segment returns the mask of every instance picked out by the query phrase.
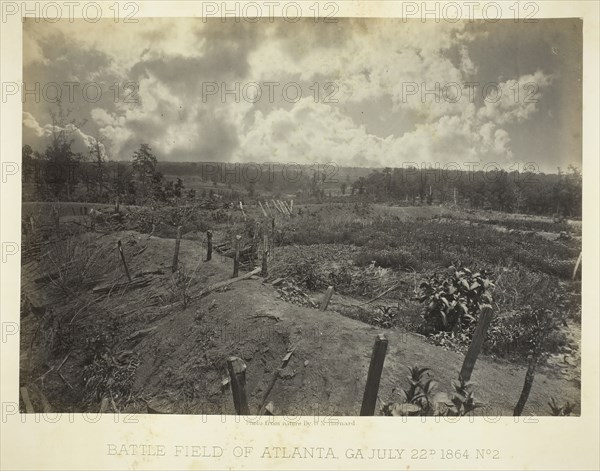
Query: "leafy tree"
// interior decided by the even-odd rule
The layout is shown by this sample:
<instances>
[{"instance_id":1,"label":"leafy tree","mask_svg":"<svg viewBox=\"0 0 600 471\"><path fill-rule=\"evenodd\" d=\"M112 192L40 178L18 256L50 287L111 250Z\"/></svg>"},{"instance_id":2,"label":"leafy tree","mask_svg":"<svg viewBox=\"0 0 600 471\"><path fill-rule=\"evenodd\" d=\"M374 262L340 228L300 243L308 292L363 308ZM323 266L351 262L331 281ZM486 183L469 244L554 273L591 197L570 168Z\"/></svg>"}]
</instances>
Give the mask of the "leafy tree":
<instances>
[{"instance_id":1,"label":"leafy tree","mask_svg":"<svg viewBox=\"0 0 600 471\"><path fill-rule=\"evenodd\" d=\"M147 144L141 144L140 149L134 152L132 167L137 174L140 182L144 184L150 179L152 179L156 171L157 159L153 153L151 147Z\"/></svg>"},{"instance_id":2,"label":"leafy tree","mask_svg":"<svg viewBox=\"0 0 600 471\"><path fill-rule=\"evenodd\" d=\"M82 160L82 156L71 149L74 142L73 136L86 122L73 119L69 119L70 111L63 108L60 100L57 105L57 109L50 111L52 122L52 128L51 141L44 152L43 157L47 162L46 169L46 182L50 187L55 197L60 198L64 192L69 200L76 181L75 174L75 168L80 160Z\"/></svg>"}]
</instances>

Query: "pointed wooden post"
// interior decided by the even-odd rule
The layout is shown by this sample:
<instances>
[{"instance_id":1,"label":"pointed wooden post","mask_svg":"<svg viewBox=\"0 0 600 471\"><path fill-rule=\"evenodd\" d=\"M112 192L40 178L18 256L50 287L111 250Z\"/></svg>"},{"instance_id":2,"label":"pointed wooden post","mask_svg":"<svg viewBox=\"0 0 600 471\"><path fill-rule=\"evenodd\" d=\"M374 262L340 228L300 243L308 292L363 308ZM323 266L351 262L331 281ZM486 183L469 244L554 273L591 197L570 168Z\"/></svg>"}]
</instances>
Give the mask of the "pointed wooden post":
<instances>
[{"instance_id":1,"label":"pointed wooden post","mask_svg":"<svg viewBox=\"0 0 600 471\"><path fill-rule=\"evenodd\" d=\"M212 230L207 230L207 250L206 261L210 261L212 257Z\"/></svg>"},{"instance_id":2,"label":"pointed wooden post","mask_svg":"<svg viewBox=\"0 0 600 471\"><path fill-rule=\"evenodd\" d=\"M264 233L263 238L263 244L262 263L261 276L266 277L268 276L268 263L267 261L269 245L268 235Z\"/></svg>"},{"instance_id":3,"label":"pointed wooden post","mask_svg":"<svg viewBox=\"0 0 600 471\"><path fill-rule=\"evenodd\" d=\"M320 311L326 311L334 290L334 286L329 286L325 294L320 307Z\"/></svg>"},{"instance_id":4,"label":"pointed wooden post","mask_svg":"<svg viewBox=\"0 0 600 471\"><path fill-rule=\"evenodd\" d=\"M130 283L132 281L128 268L125 258L124 253L122 246L122 244L120 240L118 240L118 249L123 266L127 277Z\"/></svg>"},{"instance_id":5,"label":"pointed wooden post","mask_svg":"<svg viewBox=\"0 0 600 471\"><path fill-rule=\"evenodd\" d=\"M236 235L234 245L234 250L235 252L234 257L234 261L233 278L234 278L238 277L239 273L239 267L240 249L239 244L241 237L241 235Z\"/></svg>"},{"instance_id":6,"label":"pointed wooden post","mask_svg":"<svg viewBox=\"0 0 600 471\"><path fill-rule=\"evenodd\" d=\"M246 369L246 365L243 360L234 356L230 356L227 361L228 372L229 372L233 399L235 410L237 415L248 415L249 411L246 394L246 379L245 375Z\"/></svg>"},{"instance_id":7,"label":"pointed wooden post","mask_svg":"<svg viewBox=\"0 0 600 471\"><path fill-rule=\"evenodd\" d=\"M178 226L175 244L175 248L172 265L172 271L174 274L177 270L178 268L178 256L180 248L182 226Z\"/></svg>"},{"instance_id":8,"label":"pointed wooden post","mask_svg":"<svg viewBox=\"0 0 600 471\"><path fill-rule=\"evenodd\" d=\"M120 199L118 195L117 194L115 201L115 212L118 213L120 212Z\"/></svg>"},{"instance_id":9,"label":"pointed wooden post","mask_svg":"<svg viewBox=\"0 0 600 471\"><path fill-rule=\"evenodd\" d=\"M472 340L464 360L459 376L462 380L466 382L470 381L471 375L486 335L487 330L493 317L493 310L489 307L484 307L479 314L478 324L473 335Z\"/></svg>"},{"instance_id":10,"label":"pointed wooden post","mask_svg":"<svg viewBox=\"0 0 600 471\"><path fill-rule=\"evenodd\" d=\"M360 416L373 416L375 411L376 404L380 382L384 362L387 351L388 341L384 334L379 334L376 338L372 353L361 409Z\"/></svg>"}]
</instances>

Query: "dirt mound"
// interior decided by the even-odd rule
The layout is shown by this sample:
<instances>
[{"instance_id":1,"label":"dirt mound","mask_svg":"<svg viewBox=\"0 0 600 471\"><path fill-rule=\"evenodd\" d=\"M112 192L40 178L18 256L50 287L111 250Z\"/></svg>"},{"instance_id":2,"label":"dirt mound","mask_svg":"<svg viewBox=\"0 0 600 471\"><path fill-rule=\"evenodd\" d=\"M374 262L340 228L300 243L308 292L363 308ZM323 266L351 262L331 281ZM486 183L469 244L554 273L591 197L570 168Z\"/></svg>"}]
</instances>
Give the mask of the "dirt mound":
<instances>
[{"instance_id":1,"label":"dirt mound","mask_svg":"<svg viewBox=\"0 0 600 471\"><path fill-rule=\"evenodd\" d=\"M129 231L96 237L97 244L113 247L121 239L133 280L146 280L146 284L127 289L118 287L125 279L116 248L111 255L114 259L95 282L51 308L42 316L31 314L23 317L22 339L21 386L36 384L55 410L98 410L103 403L123 411L146 413L148 409L161 412L188 414L234 413L225 360L233 354L247 363L247 388L250 411L255 414L265 402L273 402L275 414L300 415L358 415L374 339L381 330L331 311L326 312L285 302L277 296L277 288L257 277L243 280L189 301L184 308L171 266L175 242ZM450 391L452 379L457 378L463 357L430 344L420 337L395 330L386 330L389 344L379 395L382 401L392 400L392 389L407 386L407 368L415 365L432 368L441 390ZM473 374L478 399L488 405L479 412L488 415L511 415L526 376L524 368L480 358ZM205 249L198 241L182 240L179 259L190 278L186 288L192 298L206 287L231 278L232 260L215 254L210 262L204 262ZM524 413L547 415L550 397L579 404L580 392L577 383L538 374ZM108 292L97 290L105 284L113 286Z\"/></svg>"}]
</instances>

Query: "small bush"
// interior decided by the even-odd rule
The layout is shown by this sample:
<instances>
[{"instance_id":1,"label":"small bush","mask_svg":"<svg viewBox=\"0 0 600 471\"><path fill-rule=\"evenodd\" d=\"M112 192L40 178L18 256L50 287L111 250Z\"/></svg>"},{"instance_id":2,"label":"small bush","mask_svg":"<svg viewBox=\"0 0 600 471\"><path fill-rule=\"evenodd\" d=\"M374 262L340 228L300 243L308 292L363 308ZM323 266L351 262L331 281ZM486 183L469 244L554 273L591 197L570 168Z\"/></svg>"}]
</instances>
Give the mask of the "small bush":
<instances>
[{"instance_id":1,"label":"small bush","mask_svg":"<svg viewBox=\"0 0 600 471\"><path fill-rule=\"evenodd\" d=\"M459 332L473 323L476 319L482 307L491 305L492 299L489 290L494 287L494 283L489 279L490 274L484 270L473 274L468 268L457 268L450 266L448 276L442 276L436 273L427 281L422 283L420 288L422 292L420 300L425 305L424 314L425 323L434 331Z\"/></svg>"}]
</instances>

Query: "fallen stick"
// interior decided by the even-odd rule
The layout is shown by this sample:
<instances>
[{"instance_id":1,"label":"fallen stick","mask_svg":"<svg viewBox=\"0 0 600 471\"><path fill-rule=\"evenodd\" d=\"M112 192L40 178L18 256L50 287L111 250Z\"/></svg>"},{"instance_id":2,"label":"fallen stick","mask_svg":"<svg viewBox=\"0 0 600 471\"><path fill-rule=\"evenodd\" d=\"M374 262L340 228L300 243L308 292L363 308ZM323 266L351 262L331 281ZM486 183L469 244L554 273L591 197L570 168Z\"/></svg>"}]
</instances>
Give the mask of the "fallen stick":
<instances>
[{"instance_id":1,"label":"fallen stick","mask_svg":"<svg viewBox=\"0 0 600 471\"><path fill-rule=\"evenodd\" d=\"M127 340L132 340L142 335L144 335L156 329L159 326L155 326L145 329L139 330L133 333L127 337Z\"/></svg>"},{"instance_id":2,"label":"fallen stick","mask_svg":"<svg viewBox=\"0 0 600 471\"><path fill-rule=\"evenodd\" d=\"M61 373L57 371L58 376L59 376L64 383L72 390L74 390L73 386L71 385Z\"/></svg>"},{"instance_id":3,"label":"fallen stick","mask_svg":"<svg viewBox=\"0 0 600 471\"><path fill-rule=\"evenodd\" d=\"M65 363L71 354L71 352L69 352L65 357L58 367L56 371L58 372L62 367Z\"/></svg>"},{"instance_id":4,"label":"fallen stick","mask_svg":"<svg viewBox=\"0 0 600 471\"><path fill-rule=\"evenodd\" d=\"M398 286L399 288L401 283L399 283L386 290L381 294L374 298L362 304L354 305L357 307L361 307L369 304L381 298L390 292L398 288Z\"/></svg>"},{"instance_id":5,"label":"fallen stick","mask_svg":"<svg viewBox=\"0 0 600 471\"><path fill-rule=\"evenodd\" d=\"M264 409L267 399L278 379L281 372L287 365L291 357L295 350L295 347L290 350L287 353L283 358L281 366L275 371L270 383L264 395L260 405L258 409L258 414L261 415Z\"/></svg>"},{"instance_id":6,"label":"fallen stick","mask_svg":"<svg viewBox=\"0 0 600 471\"><path fill-rule=\"evenodd\" d=\"M216 290L227 286L233 283L247 279L248 279L252 276L257 274L261 272L261 267L258 267L242 276L235 278L230 279L222 282L219 282L206 288L202 290L196 295L191 297L192 300L203 297L211 292Z\"/></svg>"}]
</instances>

